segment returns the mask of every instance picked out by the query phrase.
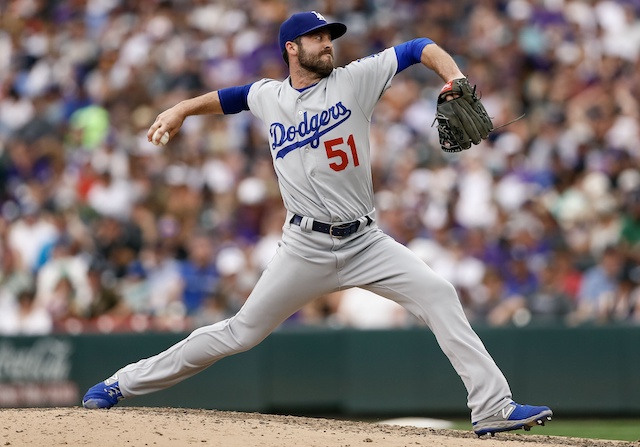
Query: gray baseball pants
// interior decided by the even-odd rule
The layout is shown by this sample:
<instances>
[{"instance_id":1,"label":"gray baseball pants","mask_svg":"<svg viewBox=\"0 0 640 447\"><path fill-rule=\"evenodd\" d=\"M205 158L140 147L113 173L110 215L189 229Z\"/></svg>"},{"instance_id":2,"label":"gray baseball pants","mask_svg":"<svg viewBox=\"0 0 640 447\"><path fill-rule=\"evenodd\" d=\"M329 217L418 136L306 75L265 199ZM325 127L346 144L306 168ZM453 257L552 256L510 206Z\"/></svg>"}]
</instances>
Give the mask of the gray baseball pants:
<instances>
[{"instance_id":1,"label":"gray baseball pants","mask_svg":"<svg viewBox=\"0 0 640 447\"><path fill-rule=\"evenodd\" d=\"M286 319L316 297L349 287L358 286L397 302L425 323L434 334L440 346L461 378L468 392L468 405L474 422L496 413L512 400L508 383L466 318L454 287L435 273L411 251L382 232L373 224L346 238L338 239L317 231L305 231L301 227L289 224L289 213L278 249L242 308L231 318L195 330L189 336L158 355L128 365L117 372L122 394L125 398L146 394L167 388L205 369L224 357L248 350L258 344Z\"/></svg>"}]
</instances>

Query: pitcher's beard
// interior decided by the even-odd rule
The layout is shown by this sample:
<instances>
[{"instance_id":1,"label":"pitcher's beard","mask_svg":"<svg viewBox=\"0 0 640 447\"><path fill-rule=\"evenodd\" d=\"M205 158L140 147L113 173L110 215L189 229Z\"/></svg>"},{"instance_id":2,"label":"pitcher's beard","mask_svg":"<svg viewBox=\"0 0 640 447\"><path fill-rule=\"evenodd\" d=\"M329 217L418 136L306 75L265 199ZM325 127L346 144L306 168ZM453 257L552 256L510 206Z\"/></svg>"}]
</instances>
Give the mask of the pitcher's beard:
<instances>
[{"instance_id":1,"label":"pitcher's beard","mask_svg":"<svg viewBox=\"0 0 640 447\"><path fill-rule=\"evenodd\" d=\"M330 75L334 68L333 66L333 53L323 53L315 56L308 53L301 47L298 57L299 62L301 67L322 77L326 77ZM326 54L330 54L332 57L328 58L322 58Z\"/></svg>"}]
</instances>

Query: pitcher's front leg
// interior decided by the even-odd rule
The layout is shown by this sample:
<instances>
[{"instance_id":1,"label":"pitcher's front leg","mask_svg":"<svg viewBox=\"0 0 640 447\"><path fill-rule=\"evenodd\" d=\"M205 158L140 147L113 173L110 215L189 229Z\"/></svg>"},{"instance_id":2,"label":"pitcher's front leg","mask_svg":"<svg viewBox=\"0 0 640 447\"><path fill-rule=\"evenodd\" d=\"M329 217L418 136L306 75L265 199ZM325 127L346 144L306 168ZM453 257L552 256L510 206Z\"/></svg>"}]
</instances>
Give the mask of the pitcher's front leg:
<instances>
[{"instance_id":1,"label":"pitcher's front leg","mask_svg":"<svg viewBox=\"0 0 640 447\"><path fill-rule=\"evenodd\" d=\"M286 319L314 298L337 289L337 277L331 265L324 266L315 261L305 259L292 253L286 246L281 245L243 306L232 318L194 330L188 337L155 356L128 365L119 370L113 377L92 387L85 397L85 404L92 390L99 398L116 384L120 399L151 393L170 387L198 373L224 357L248 350L258 344Z\"/></svg>"}]
</instances>

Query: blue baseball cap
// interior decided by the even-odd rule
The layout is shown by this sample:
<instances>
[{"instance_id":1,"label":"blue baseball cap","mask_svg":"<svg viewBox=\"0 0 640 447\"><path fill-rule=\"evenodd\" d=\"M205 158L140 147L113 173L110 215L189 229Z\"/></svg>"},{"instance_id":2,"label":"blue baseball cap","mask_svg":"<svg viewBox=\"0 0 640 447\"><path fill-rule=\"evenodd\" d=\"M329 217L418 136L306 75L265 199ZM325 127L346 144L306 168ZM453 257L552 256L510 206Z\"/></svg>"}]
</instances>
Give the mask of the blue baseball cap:
<instances>
[{"instance_id":1,"label":"blue baseball cap","mask_svg":"<svg viewBox=\"0 0 640 447\"><path fill-rule=\"evenodd\" d=\"M286 42L294 40L303 35L322 28L326 28L330 33L332 40L338 38L346 33L347 29L346 25L338 22L332 23L328 23L322 15L314 11L309 12L303 12L294 14L288 19L281 24L279 32L279 43L282 54L284 53Z\"/></svg>"}]
</instances>

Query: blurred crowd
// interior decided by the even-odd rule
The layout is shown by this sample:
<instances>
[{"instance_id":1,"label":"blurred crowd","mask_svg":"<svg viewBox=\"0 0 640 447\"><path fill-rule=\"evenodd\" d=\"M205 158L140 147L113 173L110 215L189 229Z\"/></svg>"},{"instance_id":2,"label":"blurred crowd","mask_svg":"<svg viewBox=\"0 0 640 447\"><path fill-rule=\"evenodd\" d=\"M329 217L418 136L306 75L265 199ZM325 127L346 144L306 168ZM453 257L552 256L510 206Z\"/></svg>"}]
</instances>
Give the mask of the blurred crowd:
<instances>
[{"instance_id":1,"label":"blurred crowd","mask_svg":"<svg viewBox=\"0 0 640 447\"><path fill-rule=\"evenodd\" d=\"M422 66L411 67L397 76L379 102L371 126L374 182L378 225L454 284L473 325L582 324L640 324L640 0L326 0L322 1L212 0L10 0L0 3L0 334L100 331L181 331L227 318L239 310L277 246L285 217L263 127L250 113L188 118L179 134L164 148L147 143L146 131L159 112L188 97L266 77L283 79L287 72L277 46L278 25L294 11L314 9L349 26L348 34L335 42L338 66L416 37L429 37L451 53L479 92L496 126L526 116L494 132L488 140L466 152L449 156L440 150L433 122L436 98L443 81ZM400 307L358 288L319 298L284 323L366 328L406 327L419 323Z\"/></svg>"}]
</instances>

